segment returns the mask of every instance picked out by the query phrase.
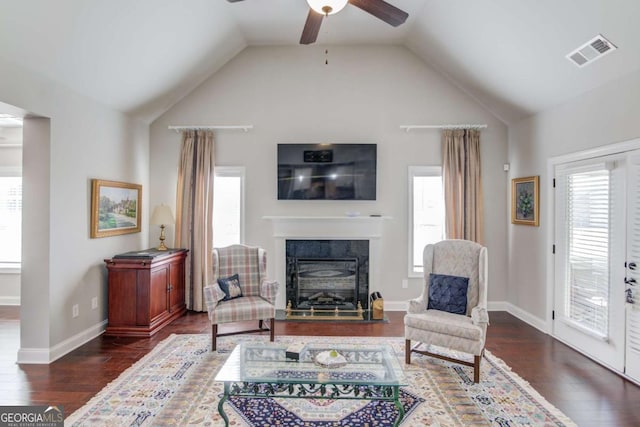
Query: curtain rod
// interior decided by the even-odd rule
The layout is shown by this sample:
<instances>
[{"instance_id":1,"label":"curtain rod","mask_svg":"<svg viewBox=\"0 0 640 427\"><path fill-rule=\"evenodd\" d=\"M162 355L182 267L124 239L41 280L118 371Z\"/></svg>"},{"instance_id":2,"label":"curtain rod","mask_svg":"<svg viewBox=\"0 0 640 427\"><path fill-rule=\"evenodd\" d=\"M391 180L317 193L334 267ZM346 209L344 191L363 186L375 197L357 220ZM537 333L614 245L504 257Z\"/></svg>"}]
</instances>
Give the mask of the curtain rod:
<instances>
[{"instance_id":1,"label":"curtain rod","mask_svg":"<svg viewBox=\"0 0 640 427\"><path fill-rule=\"evenodd\" d=\"M446 124L442 125L402 125L399 127L407 132L414 129L483 129L489 126L485 124Z\"/></svg>"},{"instance_id":2,"label":"curtain rod","mask_svg":"<svg viewBox=\"0 0 640 427\"><path fill-rule=\"evenodd\" d=\"M195 126L168 126L168 130L174 130L178 132L185 130L213 130L217 129L226 130L242 130L247 133L251 129L253 129L253 125L219 125L199 126Z\"/></svg>"}]
</instances>

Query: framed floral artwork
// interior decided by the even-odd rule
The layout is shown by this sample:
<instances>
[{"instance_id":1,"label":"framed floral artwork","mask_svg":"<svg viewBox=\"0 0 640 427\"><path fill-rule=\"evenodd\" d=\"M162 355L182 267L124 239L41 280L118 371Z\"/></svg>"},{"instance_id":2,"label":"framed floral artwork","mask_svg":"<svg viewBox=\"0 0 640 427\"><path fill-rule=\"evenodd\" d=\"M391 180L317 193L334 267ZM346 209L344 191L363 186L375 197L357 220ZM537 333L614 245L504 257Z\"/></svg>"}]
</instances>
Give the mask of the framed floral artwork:
<instances>
[{"instance_id":1,"label":"framed floral artwork","mask_svg":"<svg viewBox=\"0 0 640 427\"><path fill-rule=\"evenodd\" d=\"M533 176L529 177L517 178L512 179L511 216L512 223L524 225L539 226L539 176Z\"/></svg>"}]
</instances>

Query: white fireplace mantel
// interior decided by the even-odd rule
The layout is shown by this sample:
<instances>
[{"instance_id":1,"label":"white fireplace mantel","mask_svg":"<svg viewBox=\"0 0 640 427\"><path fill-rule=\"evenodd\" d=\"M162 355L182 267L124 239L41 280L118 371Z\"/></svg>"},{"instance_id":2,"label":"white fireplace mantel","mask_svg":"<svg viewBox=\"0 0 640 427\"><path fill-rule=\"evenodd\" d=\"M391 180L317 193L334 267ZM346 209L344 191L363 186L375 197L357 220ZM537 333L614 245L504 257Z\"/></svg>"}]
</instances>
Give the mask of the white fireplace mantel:
<instances>
[{"instance_id":1,"label":"white fireplace mantel","mask_svg":"<svg viewBox=\"0 0 640 427\"><path fill-rule=\"evenodd\" d=\"M378 238L382 237L384 221L393 218L386 216L264 216L263 219L272 221L273 227L273 236L277 238L311 238L334 239L363 238Z\"/></svg>"},{"instance_id":2,"label":"white fireplace mantel","mask_svg":"<svg viewBox=\"0 0 640 427\"><path fill-rule=\"evenodd\" d=\"M369 292L380 291L378 282L381 260L381 250L380 243L384 230L384 222L393 218L386 216L264 216L263 219L271 221L273 228L273 236L276 241L273 260L275 269L275 278L283 287L286 282L285 273L286 239L333 239L337 240L350 239L364 239L369 240ZM283 310L286 305L286 292L279 291L276 304L278 308Z\"/></svg>"}]
</instances>

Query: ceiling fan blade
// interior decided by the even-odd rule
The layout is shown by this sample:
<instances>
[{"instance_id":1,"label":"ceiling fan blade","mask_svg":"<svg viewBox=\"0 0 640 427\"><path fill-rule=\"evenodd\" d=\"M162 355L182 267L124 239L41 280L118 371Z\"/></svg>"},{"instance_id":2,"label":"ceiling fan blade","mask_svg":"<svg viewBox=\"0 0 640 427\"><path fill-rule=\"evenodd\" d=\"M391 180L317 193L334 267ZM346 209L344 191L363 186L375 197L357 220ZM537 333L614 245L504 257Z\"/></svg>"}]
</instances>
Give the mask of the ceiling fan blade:
<instances>
[{"instance_id":1,"label":"ceiling fan blade","mask_svg":"<svg viewBox=\"0 0 640 427\"><path fill-rule=\"evenodd\" d=\"M320 28L324 15L320 14L316 12L310 8L305 25L303 29L300 41L300 44L311 44L315 42L319 33Z\"/></svg>"},{"instance_id":2,"label":"ceiling fan blade","mask_svg":"<svg viewBox=\"0 0 640 427\"><path fill-rule=\"evenodd\" d=\"M232 3L242 1L244 0L227 0L227 1Z\"/></svg>"},{"instance_id":3,"label":"ceiling fan blade","mask_svg":"<svg viewBox=\"0 0 640 427\"><path fill-rule=\"evenodd\" d=\"M409 14L383 0L349 0L349 3L371 14L385 22L395 27L396 27L404 23Z\"/></svg>"}]
</instances>

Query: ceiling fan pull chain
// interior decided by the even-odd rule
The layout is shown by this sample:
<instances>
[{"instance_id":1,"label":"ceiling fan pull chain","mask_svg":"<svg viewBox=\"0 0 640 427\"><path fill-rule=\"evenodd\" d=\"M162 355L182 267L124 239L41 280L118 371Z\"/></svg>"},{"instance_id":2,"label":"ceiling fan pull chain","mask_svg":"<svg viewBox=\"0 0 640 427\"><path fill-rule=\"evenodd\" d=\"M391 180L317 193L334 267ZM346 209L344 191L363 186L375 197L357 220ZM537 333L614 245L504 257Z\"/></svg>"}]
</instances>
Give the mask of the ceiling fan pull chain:
<instances>
[{"instance_id":1,"label":"ceiling fan pull chain","mask_svg":"<svg viewBox=\"0 0 640 427\"><path fill-rule=\"evenodd\" d=\"M328 65L328 49L325 49L325 65Z\"/></svg>"}]
</instances>

